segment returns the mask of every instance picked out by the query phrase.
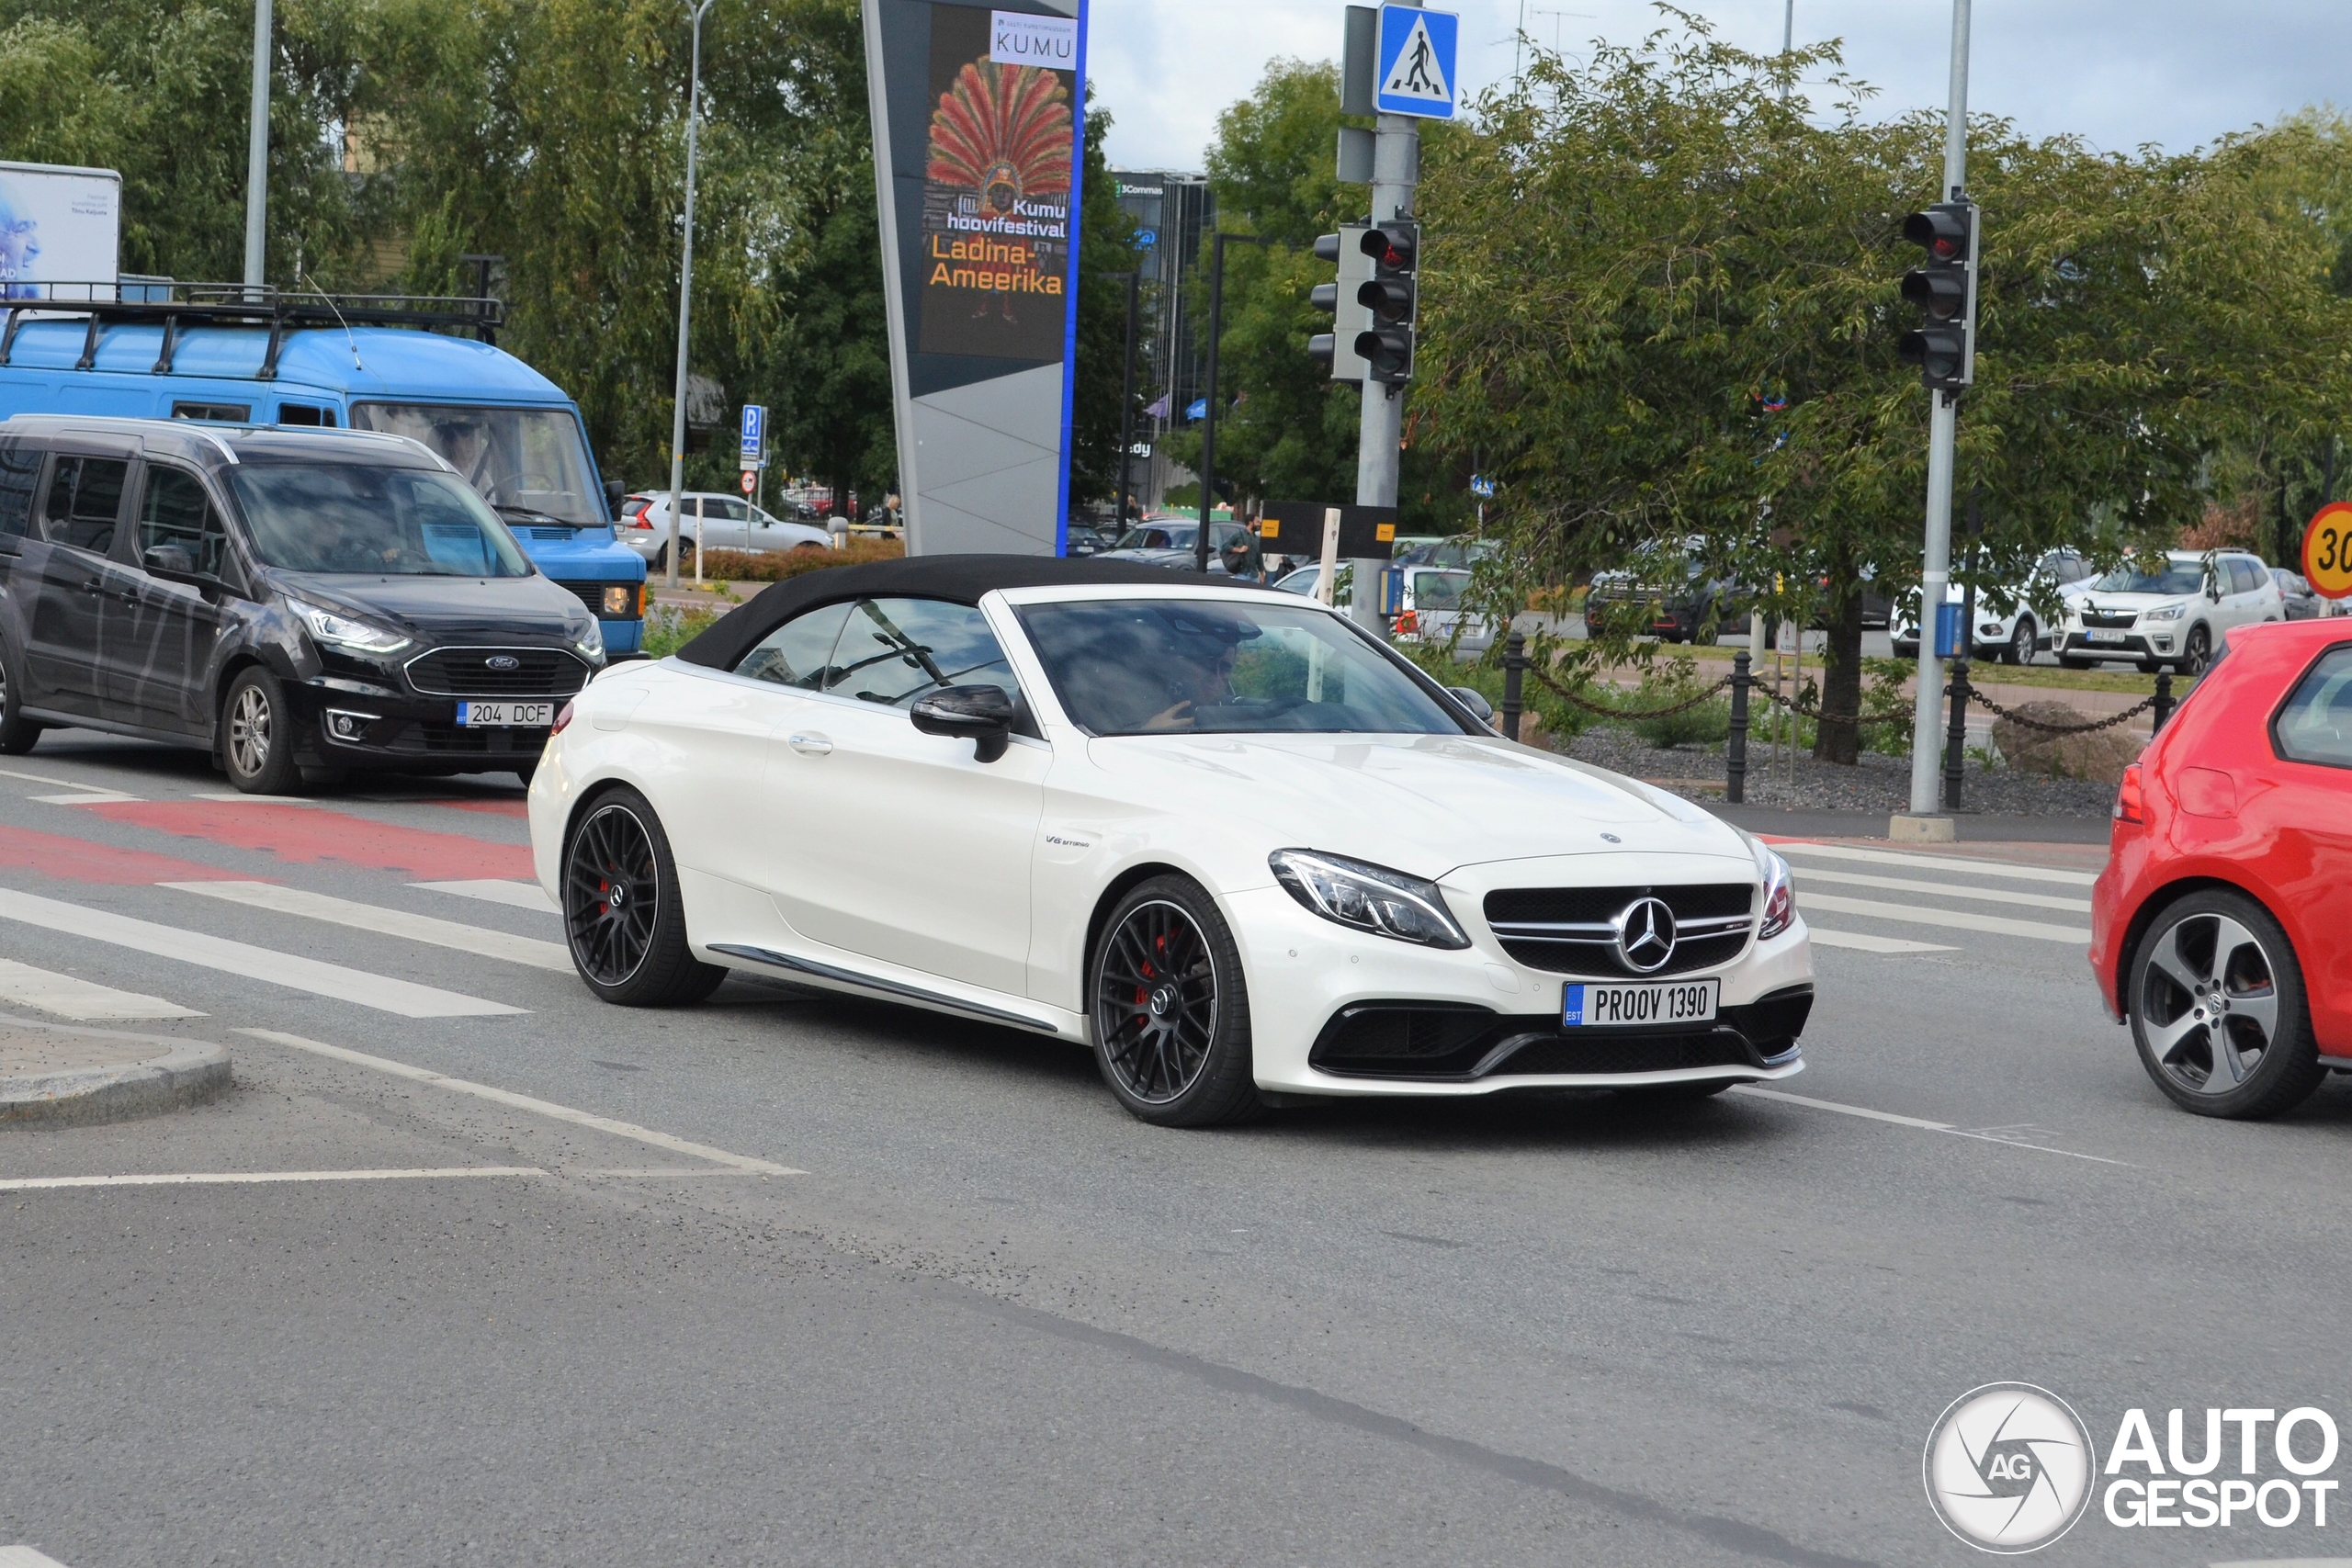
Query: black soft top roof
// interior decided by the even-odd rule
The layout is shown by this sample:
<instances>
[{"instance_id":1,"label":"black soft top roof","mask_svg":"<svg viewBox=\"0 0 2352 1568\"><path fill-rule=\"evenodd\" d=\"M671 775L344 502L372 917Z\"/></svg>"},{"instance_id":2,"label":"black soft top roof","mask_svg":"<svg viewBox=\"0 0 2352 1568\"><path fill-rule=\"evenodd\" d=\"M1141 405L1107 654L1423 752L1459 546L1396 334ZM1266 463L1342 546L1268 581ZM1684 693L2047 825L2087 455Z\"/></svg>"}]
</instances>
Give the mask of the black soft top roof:
<instances>
[{"instance_id":1,"label":"black soft top roof","mask_svg":"<svg viewBox=\"0 0 2352 1568\"><path fill-rule=\"evenodd\" d=\"M1205 580L1148 564L998 554L967 554L915 557L811 570L775 583L732 611L678 650L676 658L708 668L729 669L783 623L804 611L828 604L869 597L921 597L972 604L991 591L1046 586L1207 586L1252 589L1259 585L1216 578Z\"/></svg>"}]
</instances>

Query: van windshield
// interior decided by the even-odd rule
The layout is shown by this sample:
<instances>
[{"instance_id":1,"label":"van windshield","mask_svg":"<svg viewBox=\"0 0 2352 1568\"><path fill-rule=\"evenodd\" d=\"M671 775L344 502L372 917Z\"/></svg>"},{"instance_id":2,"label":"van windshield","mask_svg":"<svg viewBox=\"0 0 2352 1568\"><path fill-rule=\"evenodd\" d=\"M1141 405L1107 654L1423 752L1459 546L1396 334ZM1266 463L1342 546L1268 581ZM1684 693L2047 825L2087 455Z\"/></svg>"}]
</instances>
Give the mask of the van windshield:
<instances>
[{"instance_id":1,"label":"van windshield","mask_svg":"<svg viewBox=\"0 0 2352 1568\"><path fill-rule=\"evenodd\" d=\"M602 497L592 479L585 445L576 419L568 410L478 407L413 403L359 402L350 408L351 426L414 438L449 462L482 499L516 523L550 522L580 526L605 526L607 521Z\"/></svg>"},{"instance_id":2,"label":"van windshield","mask_svg":"<svg viewBox=\"0 0 2352 1568\"><path fill-rule=\"evenodd\" d=\"M531 575L532 569L503 525L474 493L440 471L344 464L266 466L247 464L232 470L231 479L258 555L269 566L303 572L374 575L507 578Z\"/></svg>"}]
</instances>

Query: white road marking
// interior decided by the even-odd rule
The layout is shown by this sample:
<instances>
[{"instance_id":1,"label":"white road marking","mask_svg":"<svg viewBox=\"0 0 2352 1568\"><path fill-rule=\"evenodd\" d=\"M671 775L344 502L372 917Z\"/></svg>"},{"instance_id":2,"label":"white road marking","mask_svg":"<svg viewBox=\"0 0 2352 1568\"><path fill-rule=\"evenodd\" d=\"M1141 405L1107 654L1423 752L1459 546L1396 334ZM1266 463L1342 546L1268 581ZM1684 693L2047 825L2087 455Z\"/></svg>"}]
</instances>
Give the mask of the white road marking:
<instances>
[{"instance_id":1,"label":"white road marking","mask_svg":"<svg viewBox=\"0 0 2352 1568\"><path fill-rule=\"evenodd\" d=\"M313 800L289 796L260 795L236 791L195 792L188 798L216 802L312 807L322 804Z\"/></svg>"},{"instance_id":2,"label":"white road marking","mask_svg":"<svg viewBox=\"0 0 2352 1568\"><path fill-rule=\"evenodd\" d=\"M0 1568L65 1568L64 1564L60 1563L28 1544L0 1546Z\"/></svg>"},{"instance_id":3,"label":"white road marking","mask_svg":"<svg viewBox=\"0 0 2352 1568\"><path fill-rule=\"evenodd\" d=\"M2086 945L2091 936L2088 929L1980 914L1816 894L1802 895L1799 908L1838 914L1860 915L1893 920Z\"/></svg>"},{"instance_id":4,"label":"white road marking","mask_svg":"<svg viewBox=\"0 0 2352 1568\"><path fill-rule=\"evenodd\" d=\"M1998 1135L1997 1130L1990 1132L1965 1130L1951 1124L1804 1096L1751 1084L1733 1085L1730 1093L1778 1101L1814 1110L1944 1134L1977 1141L2128 1168L2128 1162L2061 1149Z\"/></svg>"},{"instance_id":5,"label":"white road marking","mask_svg":"<svg viewBox=\"0 0 2352 1568\"><path fill-rule=\"evenodd\" d=\"M155 1020L201 1017L205 1014L153 996L126 991L9 960L0 959L0 999L34 1008L58 1016L85 1021Z\"/></svg>"},{"instance_id":6,"label":"white road marking","mask_svg":"<svg viewBox=\"0 0 2352 1568\"><path fill-rule=\"evenodd\" d=\"M0 919L13 919L57 932L96 941L407 1017L424 1018L512 1015L526 1010L175 927L164 925L11 889L0 888Z\"/></svg>"},{"instance_id":7,"label":"white road marking","mask_svg":"<svg viewBox=\"0 0 2352 1568\"><path fill-rule=\"evenodd\" d=\"M137 1174L0 1179L0 1191L136 1186L245 1184L495 1177L542 1178L555 1174L536 1167L465 1167L459 1168L397 1168L255 1172ZM6 1558L0 1558L0 1568L6 1568Z\"/></svg>"},{"instance_id":8,"label":"white road marking","mask_svg":"<svg viewBox=\"0 0 2352 1568\"><path fill-rule=\"evenodd\" d=\"M1893 954L1952 952L1957 950L1946 945L1920 942L1871 934L1833 931L1812 926L1808 920L1807 930L1812 943L1820 946Z\"/></svg>"},{"instance_id":9,"label":"white road marking","mask_svg":"<svg viewBox=\"0 0 2352 1568\"><path fill-rule=\"evenodd\" d=\"M1996 902L2088 915L2092 907L2088 900L2042 894L1854 873L1816 870L1807 867L1795 871L1799 885L1827 883L1973 900Z\"/></svg>"},{"instance_id":10,"label":"white road marking","mask_svg":"<svg viewBox=\"0 0 2352 1568\"><path fill-rule=\"evenodd\" d=\"M141 802L144 797L119 792L93 790L71 795L46 795L28 797L35 802L74 806Z\"/></svg>"},{"instance_id":11,"label":"white road marking","mask_svg":"<svg viewBox=\"0 0 2352 1568\"><path fill-rule=\"evenodd\" d=\"M419 1082L430 1084L566 1122L590 1128L754 1174L794 1176L807 1172L682 1139L637 1125L506 1090L450 1077L403 1063L277 1031L243 1028L235 1032Z\"/></svg>"},{"instance_id":12,"label":"white road marking","mask_svg":"<svg viewBox=\"0 0 2352 1568\"><path fill-rule=\"evenodd\" d=\"M275 883L227 880L159 884L165 887L277 912L290 914L567 974L575 967L567 949L561 944L432 917L345 899Z\"/></svg>"},{"instance_id":13,"label":"white road marking","mask_svg":"<svg viewBox=\"0 0 2352 1568\"><path fill-rule=\"evenodd\" d=\"M107 794L118 793L109 786L85 784L74 780L0 768L0 776L63 788Z\"/></svg>"},{"instance_id":14,"label":"white road marking","mask_svg":"<svg viewBox=\"0 0 2352 1568\"><path fill-rule=\"evenodd\" d=\"M1770 846L1782 852L1826 859L1836 859L1951 872L1956 870L1980 874L2087 886L2095 885L2097 874L2057 868L2022 865L2018 863L1958 856L1940 857L1803 841L1787 841Z\"/></svg>"},{"instance_id":15,"label":"white road marking","mask_svg":"<svg viewBox=\"0 0 2352 1568\"><path fill-rule=\"evenodd\" d=\"M537 883L495 879L463 880L412 883L410 886L549 914L560 914L560 908Z\"/></svg>"}]
</instances>

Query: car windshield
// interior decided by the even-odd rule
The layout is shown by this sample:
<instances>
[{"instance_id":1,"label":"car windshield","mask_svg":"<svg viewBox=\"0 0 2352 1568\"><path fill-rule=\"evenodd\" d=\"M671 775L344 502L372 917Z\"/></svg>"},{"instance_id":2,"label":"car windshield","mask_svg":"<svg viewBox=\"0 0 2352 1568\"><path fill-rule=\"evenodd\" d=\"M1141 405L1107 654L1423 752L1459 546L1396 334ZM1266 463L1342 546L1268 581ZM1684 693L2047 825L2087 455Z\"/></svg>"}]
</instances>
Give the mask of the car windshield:
<instances>
[{"instance_id":1,"label":"car windshield","mask_svg":"<svg viewBox=\"0 0 2352 1568\"><path fill-rule=\"evenodd\" d=\"M364 402L352 405L351 426L415 438L447 461L483 500L505 512L577 526L605 526L607 521L577 420L569 410L473 407L412 403Z\"/></svg>"},{"instance_id":2,"label":"car windshield","mask_svg":"<svg viewBox=\"0 0 2352 1568\"><path fill-rule=\"evenodd\" d=\"M2094 591L2102 592L2185 595L2200 592L2206 580L2202 564L2195 562L2170 562L2162 573L2144 572L2127 566L2107 573L2094 586Z\"/></svg>"},{"instance_id":3,"label":"car windshield","mask_svg":"<svg viewBox=\"0 0 2352 1568\"><path fill-rule=\"evenodd\" d=\"M1459 607L1462 594L1470 579L1467 572L1422 571L1413 574L1411 588L1416 610L1438 610L1450 611Z\"/></svg>"},{"instance_id":4,"label":"car windshield","mask_svg":"<svg viewBox=\"0 0 2352 1568\"><path fill-rule=\"evenodd\" d=\"M1463 728L1396 660L1337 617L1315 609L1271 601L1262 604L1179 599L1057 603L1023 606L1018 613L1061 703L1078 725L1095 736L1168 733L1328 732L1463 734Z\"/></svg>"},{"instance_id":5,"label":"car windshield","mask_svg":"<svg viewBox=\"0 0 2352 1568\"><path fill-rule=\"evenodd\" d=\"M306 572L379 575L507 578L531 575L532 569L503 525L473 492L441 471L349 464L264 466L248 464L232 469L231 479L260 558L273 567Z\"/></svg>"},{"instance_id":6,"label":"car windshield","mask_svg":"<svg viewBox=\"0 0 2352 1568\"><path fill-rule=\"evenodd\" d=\"M1121 549L1193 549L1198 536L1198 522L1150 522L1131 528L1119 538L1114 547ZM1214 549L1219 550L1234 537L1246 532L1240 524L1213 521L1210 536Z\"/></svg>"}]
</instances>

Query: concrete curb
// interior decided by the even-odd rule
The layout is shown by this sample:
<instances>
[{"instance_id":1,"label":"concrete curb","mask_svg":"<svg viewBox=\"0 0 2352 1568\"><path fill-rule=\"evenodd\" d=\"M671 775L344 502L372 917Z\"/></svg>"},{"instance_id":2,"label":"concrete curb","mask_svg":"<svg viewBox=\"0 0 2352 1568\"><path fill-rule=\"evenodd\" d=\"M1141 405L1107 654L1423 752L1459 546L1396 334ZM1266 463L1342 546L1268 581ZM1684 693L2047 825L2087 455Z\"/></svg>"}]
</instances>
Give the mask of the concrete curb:
<instances>
[{"instance_id":1,"label":"concrete curb","mask_svg":"<svg viewBox=\"0 0 2352 1568\"><path fill-rule=\"evenodd\" d=\"M19 1123L51 1125L87 1124L155 1115L212 1098L232 1084L231 1060L225 1047L216 1043L46 1024L62 1032L171 1045L169 1053L147 1061L128 1065L0 1077L0 1126Z\"/></svg>"}]
</instances>

